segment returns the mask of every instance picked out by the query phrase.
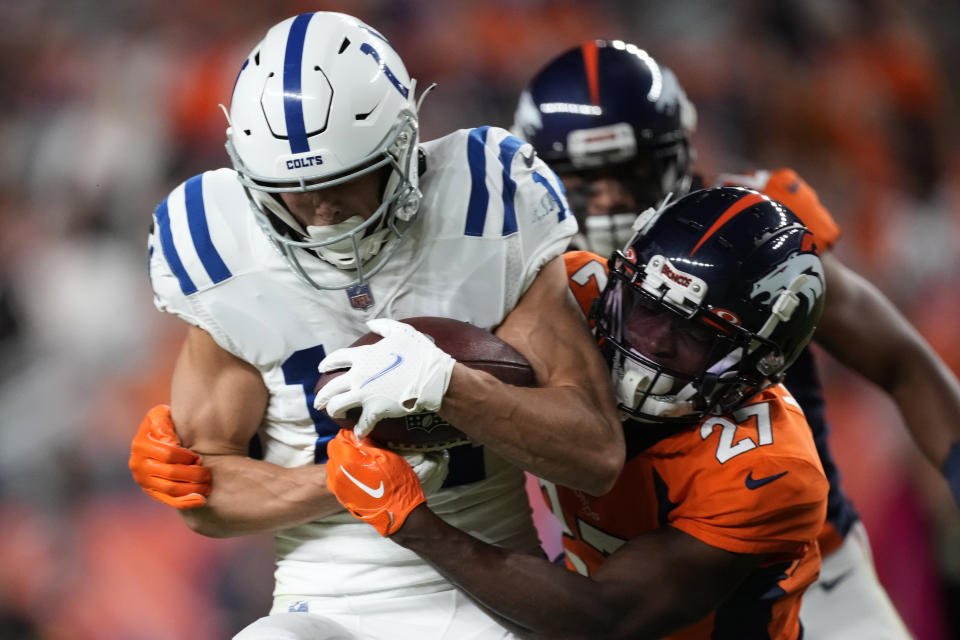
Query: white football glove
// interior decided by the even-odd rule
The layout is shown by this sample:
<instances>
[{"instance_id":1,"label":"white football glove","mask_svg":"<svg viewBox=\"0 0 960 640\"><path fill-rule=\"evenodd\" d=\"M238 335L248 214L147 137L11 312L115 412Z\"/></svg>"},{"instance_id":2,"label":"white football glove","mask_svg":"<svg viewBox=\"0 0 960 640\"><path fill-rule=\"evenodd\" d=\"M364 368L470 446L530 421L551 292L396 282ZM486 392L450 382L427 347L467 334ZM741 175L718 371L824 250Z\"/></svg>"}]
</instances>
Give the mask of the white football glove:
<instances>
[{"instance_id":1,"label":"white football glove","mask_svg":"<svg viewBox=\"0 0 960 640\"><path fill-rule=\"evenodd\" d=\"M413 469L419 480L425 496L429 496L439 490L447 476L449 469L449 450L440 450L426 453L412 452L401 453L403 457Z\"/></svg>"},{"instance_id":2,"label":"white football glove","mask_svg":"<svg viewBox=\"0 0 960 640\"><path fill-rule=\"evenodd\" d=\"M327 383L316 395L314 405L317 410L325 410L332 417L341 419L349 409L362 406L362 413L354 429L357 438L366 437L380 419L401 417L411 414L438 411L449 384L455 360L439 348L426 336L407 324L389 319L375 319L367 322L368 329L384 337L379 342L369 345L339 349L328 355L318 366L321 373L350 367L348 371Z\"/></svg>"}]
</instances>

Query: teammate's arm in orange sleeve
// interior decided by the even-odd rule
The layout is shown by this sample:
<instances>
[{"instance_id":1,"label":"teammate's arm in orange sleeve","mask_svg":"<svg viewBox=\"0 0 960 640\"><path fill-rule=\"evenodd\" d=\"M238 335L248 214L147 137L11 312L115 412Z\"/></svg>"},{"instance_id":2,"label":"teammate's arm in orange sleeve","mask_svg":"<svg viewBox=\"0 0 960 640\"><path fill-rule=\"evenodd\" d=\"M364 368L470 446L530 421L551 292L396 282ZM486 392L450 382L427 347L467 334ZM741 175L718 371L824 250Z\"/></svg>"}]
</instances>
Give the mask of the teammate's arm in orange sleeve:
<instances>
[{"instance_id":1,"label":"teammate's arm in orange sleeve","mask_svg":"<svg viewBox=\"0 0 960 640\"><path fill-rule=\"evenodd\" d=\"M171 401L172 418L184 446L200 455L203 465L209 468L212 476L210 492L205 506L181 511L180 515L192 529L204 535L221 537L271 531L307 522L339 510L339 504L326 487L325 468L321 465L309 464L301 467L287 468L248 457L249 445L264 416L269 394L258 370L221 348L206 331L191 326L177 361L172 380Z\"/></svg>"},{"instance_id":2,"label":"teammate's arm in orange sleeve","mask_svg":"<svg viewBox=\"0 0 960 640\"><path fill-rule=\"evenodd\" d=\"M210 491L210 471L199 463L199 455L181 446L170 416L169 405L158 405L148 410L131 444L131 453L128 464L134 479L146 494L160 502L179 509L186 509L203 506Z\"/></svg>"},{"instance_id":3,"label":"teammate's arm in orange sleeve","mask_svg":"<svg viewBox=\"0 0 960 640\"><path fill-rule=\"evenodd\" d=\"M828 253L822 259L825 271L827 292L825 309L814 338L842 363L878 385L895 401L912 437L926 457L946 476L955 500L960 506L960 385L954 375L913 326L875 286L845 266L834 256Z\"/></svg>"}]
</instances>

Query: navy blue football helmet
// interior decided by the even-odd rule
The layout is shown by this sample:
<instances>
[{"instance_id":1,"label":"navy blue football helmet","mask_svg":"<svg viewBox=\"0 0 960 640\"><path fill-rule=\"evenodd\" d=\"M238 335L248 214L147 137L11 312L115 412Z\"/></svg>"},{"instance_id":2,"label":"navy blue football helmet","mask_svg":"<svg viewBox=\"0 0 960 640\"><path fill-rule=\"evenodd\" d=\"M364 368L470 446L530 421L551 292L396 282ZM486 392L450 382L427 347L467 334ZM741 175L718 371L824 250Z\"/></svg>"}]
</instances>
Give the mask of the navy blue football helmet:
<instances>
[{"instance_id":1,"label":"navy blue football helmet","mask_svg":"<svg viewBox=\"0 0 960 640\"><path fill-rule=\"evenodd\" d=\"M575 174L587 185L600 176L614 178L630 190L637 207L632 211L610 211L608 215L589 220L597 233L616 236L602 245L622 248L631 234L629 227L638 212L650 206L657 206L668 194L683 195L691 188L692 155L688 138L696 126L696 113L673 73L658 63L644 50L621 41L587 41L557 56L536 74L520 97L513 127L514 134L531 143L539 155L560 175ZM568 196L572 208L584 228L587 195L569 190ZM608 256L612 252L591 245L586 247Z\"/></svg>"},{"instance_id":2,"label":"navy blue football helmet","mask_svg":"<svg viewBox=\"0 0 960 640\"><path fill-rule=\"evenodd\" d=\"M740 187L723 187L693 192L670 205L643 213L636 222L636 235L624 251L615 253L610 261L610 277L591 313L611 370L621 410L633 418L653 422L695 422L710 414L728 414L765 387L778 382L810 339L823 308L825 285L823 270L810 232L789 209L761 193ZM664 313L674 329L701 343L700 365L696 371L673 371L644 350L645 337L630 329Z\"/></svg>"}]
</instances>

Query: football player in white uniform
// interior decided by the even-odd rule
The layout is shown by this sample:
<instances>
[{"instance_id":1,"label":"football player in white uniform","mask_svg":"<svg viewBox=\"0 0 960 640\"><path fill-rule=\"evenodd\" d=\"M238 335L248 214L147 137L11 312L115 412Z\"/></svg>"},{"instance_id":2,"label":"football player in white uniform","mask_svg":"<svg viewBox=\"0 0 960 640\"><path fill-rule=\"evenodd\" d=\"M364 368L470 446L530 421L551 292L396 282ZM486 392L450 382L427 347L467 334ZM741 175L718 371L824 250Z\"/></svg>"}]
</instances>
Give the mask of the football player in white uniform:
<instances>
[{"instance_id":1,"label":"football player in white uniform","mask_svg":"<svg viewBox=\"0 0 960 640\"><path fill-rule=\"evenodd\" d=\"M624 461L623 439L605 366L568 288L562 254L577 229L557 178L528 145L499 128L479 127L420 144L414 81L383 34L345 14L319 12L292 17L272 27L239 71L228 116L227 149L234 168L210 171L185 181L157 207L149 242L151 279L157 307L191 324L173 376L170 413L155 407L144 424L170 429L170 416L183 443L201 456L213 479L204 506L181 512L189 526L205 535L228 536L275 530L276 580L273 611L238 634L238 638L499 638L508 634L422 561L345 513L325 486L325 447L339 429L330 418L358 405L364 410L357 431L366 431L379 419L436 409L475 441L418 464L427 484L440 485L430 496L431 507L453 525L490 542L533 552L538 547L520 469L599 495L612 485ZM417 331L394 320L414 316L448 316L495 332L529 359L540 387L519 389L457 363ZM321 368L349 366L354 386L330 397L314 398ZM367 348L343 349L371 328L385 337ZM262 461L246 455L254 435L262 449Z\"/></svg>"},{"instance_id":2,"label":"football player in white uniform","mask_svg":"<svg viewBox=\"0 0 960 640\"><path fill-rule=\"evenodd\" d=\"M640 48L626 42L588 42L555 58L533 79L518 106L514 132L528 139L564 180L575 214L582 216L583 232L577 239L578 246L606 254L628 241L637 210L658 203L667 194L681 195L695 186L689 137L696 122L695 112L673 74ZM816 339L847 365L881 386L897 404L914 438L929 459L941 469L955 497L960 503L960 390L950 372L882 294L827 252L823 258L831 293ZM821 536L825 559L821 580L805 596L804 622L812 636L902 637L906 633L874 574L866 538L855 509L841 490L837 469L828 450L822 396L811 356L805 352L786 380L807 414L831 487L827 524ZM201 504L209 487L204 468L195 464L195 456L171 440L162 447L144 444L148 428L143 429L131 459L139 484L157 499L181 508ZM828 248L840 233L810 187L790 169L727 177L719 182L749 185L785 202L813 231L822 249ZM862 332L863 317L871 318L871 332Z\"/></svg>"},{"instance_id":3,"label":"football player in white uniform","mask_svg":"<svg viewBox=\"0 0 960 640\"><path fill-rule=\"evenodd\" d=\"M535 75L519 100L513 132L529 141L565 183L573 212L583 219L583 232L577 239L581 246L606 255L629 240L637 211L659 204L669 193L679 197L704 182L694 172L690 136L696 124L696 113L673 73L636 45L617 41L588 41L557 56ZM946 478L955 499L960 505L960 386L947 367L881 292L842 264L830 249L841 232L814 192L792 169L780 169L745 175L721 175L714 183L752 187L787 205L812 232L822 258L829 293L814 339L844 364L881 387L897 405L917 445ZM785 383L804 410L831 487L826 522L818 540L824 559L819 580L804 594L801 618L809 638L905 638L909 635L876 576L865 531L854 506L842 490L840 474L830 453L823 395L811 352L807 349L789 371Z\"/></svg>"}]
</instances>

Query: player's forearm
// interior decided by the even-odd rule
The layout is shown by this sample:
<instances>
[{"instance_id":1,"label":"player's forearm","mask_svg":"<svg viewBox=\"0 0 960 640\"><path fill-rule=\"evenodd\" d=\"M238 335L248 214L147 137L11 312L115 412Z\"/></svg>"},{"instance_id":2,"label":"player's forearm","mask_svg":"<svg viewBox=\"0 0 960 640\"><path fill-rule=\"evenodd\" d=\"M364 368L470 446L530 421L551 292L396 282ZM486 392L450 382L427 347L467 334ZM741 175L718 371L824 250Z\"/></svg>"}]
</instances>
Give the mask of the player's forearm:
<instances>
[{"instance_id":1,"label":"player's forearm","mask_svg":"<svg viewBox=\"0 0 960 640\"><path fill-rule=\"evenodd\" d=\"M604 598L597 584L590 579L550 563L544 559L486 544L443 522L423 504L410 513L405 524L390 539L418 554L452 583L525 637L550 638L610 638L610 628L615 625L618 615Z\"/></svg>"},{"instance_id":2,"label":"player's forearm","mask_svg":"<svg viewBox=\"0 0 960 640\"><path fill-rule=\"evenodd\" d=\"M896 403L900 414L913 440L923 454L945 477L955 502L960 505L960 444L960 386L952 373L918 334L914 343L885 349L885 357L881 357L870 367L853 367L860 372L870 371L868 378L883 389Z\"/></svg>"},{"instance_id":3,"label":"player's forearm","mask_svg":"<svg viewBox=\"0 0 960 640\"><path fill-rule=\"evenodd\" d=\"M912 436L927 458L940 469L952 444L960 440L960 388L955 377L913 326L875 286L828 255L823 262L827 268L828 302L820 325L815 336L839 361L878 385L895 400ZM864 331L863 318L869 318L868 330Z\"/></svg>"},{"instance_id":4,"label":"player's forearm","mask_svg":"<svg viewBox=\"0 0 960 640\"><path fill-rule=\"evenodd\" d=\"M440 413L446 420L523 469L548 480L599 495L609 490L622 467L624 454L621 425L613 422L582 391L574 387L522 388L504 384L488 374L458 364L454 369L449 388L444 398Z\"/></svg>"},{"instance_id":5,"label":"player's forearm","mask_svg":"<svg viewBox=\"0 0 960 640\"><path fill-rule=\"evenodd\" d=\"M915 356L900 363L901 367L887 390L895 400L907 426L918 445L925 455L938 469L942 467L952 446L960 441L960 386L946 366L925 344L913 352Z\"/></svg>"},{"instance_id":6,"label":"player's forearm","mask_svg":"<svg viewBox=\"0 0 960 640\"><path fill-rule=\"evenodd\" d=\"M956 502L960 504L960 388L955 376L911 324L877 288L827 253L823 261L827 276L828 301L815 336L816 340L841 362L877 385L893 398L914 441L926 457L945 477ZM868 330L864 330L864 319L869 319Z\"/></svg>"},{"instance_id":7,"label":"player's forearm","mask_svg":"<svg viewBox=\"0 0 960 640\"><path fill-rule=\"evenodd\" d=\"M919 335L915 334L912 340L902 340L898 343L888 343L891 347L869 367L853 367L862 372L870 371L866 377L883 389L896 403L900 413L913 439L928 460L938 468L943 464L952 445L960 441L960 387L951 372Z\"/></svg>"},{"instance_id":8,"label":"player's forearm","mask_svg":"<svg viewBox=\"0 0 960 640\"><path fill-rule=\"evenodd\" d=\"M269 463L240 456L227 455L206 456L201 461L212 470L212 487L206 506L180 512L181 516L190 528L203 535L211 537L229 537L275 531L311 521L341 510L341 506L325 486L325 470L323 465L310 465L288 469Z\"/></svg>"}]
</instances>

